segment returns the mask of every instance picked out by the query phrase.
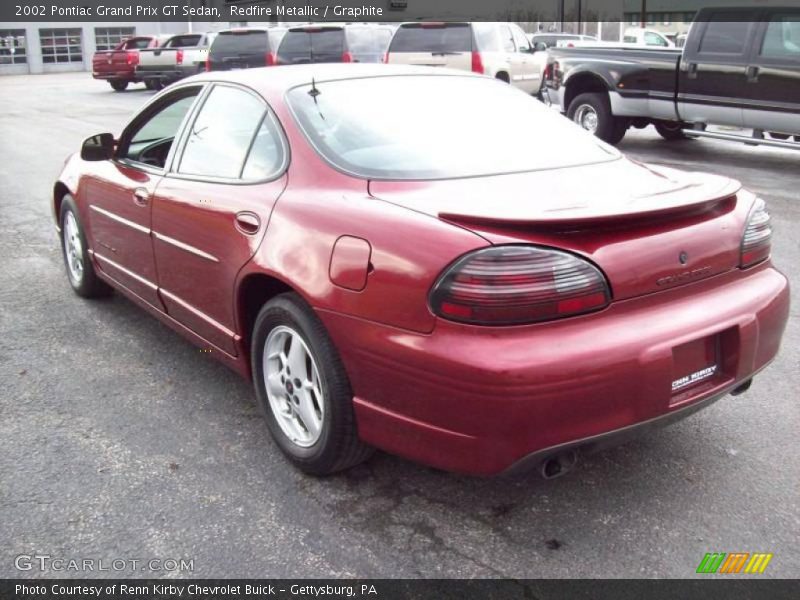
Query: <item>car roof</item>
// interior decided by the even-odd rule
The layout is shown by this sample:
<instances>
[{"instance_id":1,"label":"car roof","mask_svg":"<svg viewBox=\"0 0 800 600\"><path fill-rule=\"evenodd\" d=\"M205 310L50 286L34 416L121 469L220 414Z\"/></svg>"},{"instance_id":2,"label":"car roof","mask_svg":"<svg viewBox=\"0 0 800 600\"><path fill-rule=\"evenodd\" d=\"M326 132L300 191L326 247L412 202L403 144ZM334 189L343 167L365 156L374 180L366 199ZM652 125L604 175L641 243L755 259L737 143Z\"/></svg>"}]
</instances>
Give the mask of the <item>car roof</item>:
<instances>
[{"instance_id":1,"label":"car roof","mask_svg":"<svg viewBox=\"0 0 800 600\"><path fill-rule=\"evenodd\" d=\"M287 90L300 85L329 81L387 76L428 75L438 75L483 77L466 71L436 67L374 63L317 63L311 64L276 66L228 71L217 71L199 74L186 81L214 81L238 83L254 89L263 95L281 94Z\"/></svg>"}]
</instances>

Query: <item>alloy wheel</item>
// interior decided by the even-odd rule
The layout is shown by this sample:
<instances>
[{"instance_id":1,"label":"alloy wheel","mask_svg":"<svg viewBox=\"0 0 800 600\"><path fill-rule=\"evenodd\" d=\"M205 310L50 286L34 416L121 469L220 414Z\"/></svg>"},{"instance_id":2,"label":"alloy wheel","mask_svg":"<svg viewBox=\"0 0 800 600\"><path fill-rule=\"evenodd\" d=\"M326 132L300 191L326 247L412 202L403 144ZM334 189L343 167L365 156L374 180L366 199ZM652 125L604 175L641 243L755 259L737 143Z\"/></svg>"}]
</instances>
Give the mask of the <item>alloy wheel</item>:
<instances>
[{"instance_id":1,"label":"alloy wheel","mask_svg":"<svg viewBox=\"0 0 800 600\"><path fill-rule=\"evenodd\" d=\"M312 446L319 440L322 432L325 414L325 402L319 372L313 355L299 333L287 326L277 326L269 334L265 343L263 358L263 370L265 386L271 410L283 433L296 445L305 448Z\"/></svg>"},{"instance_id":2,"label":"alloy wheel","mask_svg":"<svg viewBox=\"0 0 800 600\"><path fill-rule=\"evenodd\" d=\"M84 268L84 257L83 246L80 237L78 225L73 213L70 211L66 213L63 233L65 253L69 275L75 285L80 285L83 278Z\"/></svg>"}]
</instances>

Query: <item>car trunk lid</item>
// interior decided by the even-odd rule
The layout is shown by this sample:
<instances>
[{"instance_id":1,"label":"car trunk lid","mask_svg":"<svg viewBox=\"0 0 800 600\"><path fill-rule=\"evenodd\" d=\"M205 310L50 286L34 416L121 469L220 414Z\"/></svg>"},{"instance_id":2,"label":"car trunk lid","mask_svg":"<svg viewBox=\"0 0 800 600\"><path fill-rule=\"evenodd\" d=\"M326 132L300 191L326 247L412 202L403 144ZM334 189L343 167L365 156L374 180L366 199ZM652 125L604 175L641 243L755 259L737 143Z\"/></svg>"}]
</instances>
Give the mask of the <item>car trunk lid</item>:
<instances>
[{"instance_id":1,"label":"car trunk lid","mask_svg":"<svg viewBox=\"0 0 800 600\"><path fill-rule=\"evenodd\" d=\"M453 223L473 231L493 244L528 243L558 247L584 256L599 266L609 279L614 299L620 300L683 285L736 268L739 263L740 243L749 205L736 196L741 184L728 178L643 165L621 158L611 163L488 177L420 182L371 181L369 188L373 196Z\"/></svg>"}]
</instances>

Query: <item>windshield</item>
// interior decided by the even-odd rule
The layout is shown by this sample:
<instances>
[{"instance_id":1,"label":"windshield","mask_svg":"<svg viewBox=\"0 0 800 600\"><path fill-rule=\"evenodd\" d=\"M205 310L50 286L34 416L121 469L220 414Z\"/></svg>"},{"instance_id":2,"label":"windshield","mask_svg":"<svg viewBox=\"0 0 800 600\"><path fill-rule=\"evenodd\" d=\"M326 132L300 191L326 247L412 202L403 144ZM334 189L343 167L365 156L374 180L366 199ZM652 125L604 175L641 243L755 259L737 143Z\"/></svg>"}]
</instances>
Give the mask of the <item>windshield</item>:
<instances>
[{"instance_id":1,"label":"windshield","mask_svg":"<svg viewBox=\"0 0 800 600\"><path fill-rule=\"evenodd\" d=\"M289 92L288 101L301 127L310 141L327 160L341 169L360 177L384 179L433 179L466 177L537 170L612 160L620 156L615 150L525 93L494 79L473 76L415 75L342 80L298 87Z\"/></svg>"}]
</instances>

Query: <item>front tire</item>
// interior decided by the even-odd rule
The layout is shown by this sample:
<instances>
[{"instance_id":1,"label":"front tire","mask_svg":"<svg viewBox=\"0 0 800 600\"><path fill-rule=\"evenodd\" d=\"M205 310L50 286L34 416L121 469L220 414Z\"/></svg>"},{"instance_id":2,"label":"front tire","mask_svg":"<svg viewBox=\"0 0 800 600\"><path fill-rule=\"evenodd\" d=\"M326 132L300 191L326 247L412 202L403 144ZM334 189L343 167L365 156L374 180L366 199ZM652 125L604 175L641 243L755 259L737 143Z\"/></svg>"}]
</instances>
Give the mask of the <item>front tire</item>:
<instances>
[{"instance_id":1,"label":"front tire","mask_svg":"<svg viewBox=\"0 0 800 600\"><path fill-rule=\"evenodd\" d=\"M60 213L61 235L62 252L69 281L72 288L79 296L87 298L97 298L109 295L113 290L108 285L97 277L88 254L88 246L77 208L74 199L69 195L65 195L62 201Z\"/></svg>"},{"instance_id":2,"label":"front tire","mask_svg":"<svg viewBox=\"0 0 800 600\"><path fill-rule=\"evenodd\" d=\"M109 82L114 91L121 92L127 89L128 85L128 81L120 80L111 80Z\"/></svg>"},{"instance_id":3,"label":"front tire","mask_svg":"<svg viewBox=\"0 0 800 600\"><path fill-rule=\"evenodd\" d=\"M627 120L616 117L612 114L608 94L591 92L580 94L575 97L570 104L567 111L567 117L583 128L609 144L617 144L623 139L628 127Z\"/></svg>"},{"instance_id":4,"label":"front tire","mask_svg":"<svg viewBox=\"0 0 800 600\"><path fill-rule=\"evenodd\" d=\"M343 365L323 325L310 307L295 293L286 293L275 297L261 309L253 329L251 360L256 396L265 416L269 430L280 449L292 463L308 474L326 475L349 468L367 459L373 451L358 438L352 401L353 395Z\"/></svg>"}]
</instances>

